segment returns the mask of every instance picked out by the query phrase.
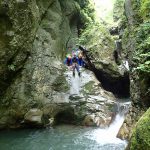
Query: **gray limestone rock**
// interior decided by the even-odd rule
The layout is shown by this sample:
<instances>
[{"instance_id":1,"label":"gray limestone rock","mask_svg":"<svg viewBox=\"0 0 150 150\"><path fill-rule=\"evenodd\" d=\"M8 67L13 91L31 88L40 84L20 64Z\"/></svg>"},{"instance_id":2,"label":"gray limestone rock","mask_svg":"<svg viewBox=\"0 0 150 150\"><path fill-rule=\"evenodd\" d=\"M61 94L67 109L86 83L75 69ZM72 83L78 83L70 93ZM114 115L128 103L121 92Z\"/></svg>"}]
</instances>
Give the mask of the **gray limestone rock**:
<instances>
[{"instance_id":1,"label":"gray limestone rock","mask_svg":"<svg viewBox=\"0 0 150 150\"><path fill-rule=\"evenodd\" d=\"M28 123L36 125L41 125L42 124L42 120L43 112L39 109L34 108L36 109L31 109L26 113L24 117L25 123Z\"/></svg>"}]
</instances>

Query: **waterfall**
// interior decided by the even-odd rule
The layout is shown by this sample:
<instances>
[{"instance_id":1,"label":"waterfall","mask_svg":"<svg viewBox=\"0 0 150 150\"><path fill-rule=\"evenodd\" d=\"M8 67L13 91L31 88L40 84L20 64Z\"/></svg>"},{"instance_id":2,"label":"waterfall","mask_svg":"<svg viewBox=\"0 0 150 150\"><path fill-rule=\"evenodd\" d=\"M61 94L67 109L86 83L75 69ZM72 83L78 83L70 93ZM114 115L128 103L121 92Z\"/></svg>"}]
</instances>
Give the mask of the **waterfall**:
<instances>
[{"instance_id":1,"label":"waterfall","mask_svg":"<svg viewBox=\"0 0 150 150\"><path fill-rule=\"evenodd\" d=\"M70 94L73 95L71 94L75 94L79 95L80 87L80 76L79 78L77 73L76 71L76 76L71 78L71 83Z\"/></svg>"},{"instance_id":2,"label":"waterfall","mask_svg":"<svg viewBox=\"0 0 150 150\"><path fill-rule=\"evenodd\" d=\"M79 78L78 73L75 69L75 77L73 77L73 73L72 69L68 69L65 74L66 74L66 78L68 83L70 86L70 95L75 95L73 94L77 95L81 95L80 94L81 87L93 79L93 75L92 72L88 72L88 74L86 70L86 73L82 67L80 67L81 76Z\"/></svg>"},{"instance_id":3,"label":"waterfall","mask_svg":"<svg viewBox=\"0 0 150 150\"><path fill-rule=\"evenodd\" d=\"M123 145L125 147L127 143L127 142L120 139L116 137L119 131L119 130L123 123L125 118L125 116L128 111L130 104L129 100L126 100L126 103L125 100L118 100L118 102L116 102L116 106L117 106L115 111L116 113L116 117L115 117L113 122L112 123L109 127L103 129L99 128L90 128L90 130L89 130L82 135L82 137L87 139L90 140L94 141L99 144L102 145L107 145L112 144L110 145L117 144L117 145L119 144ZM67 80L70 85L70 95L80 95L80 91L83 85L84 85L90 81L91 81L93 74L89 72L88 73L83 71L83 73L81 70L81 77L78 76L77 71L75 77L73 77L72 72L71 70L66 72L67 78Z\"/></svg>"},{"instance_id":4,"label":"waterfall","mask_svg":"<svg viewBox=\"0 0 150 150\"><path fill-rule=\"evenodd\" d=\"M119 131L119 130L123 123L125 118L125 114L126 114L129 108L130 104L130 102L126 102L124 103L118 103L117 105L118 110L117 110L118 112L113 122L108 128L102 129L98 129L98 128L91 131L85 134L86 137L92 139L93 139L97 142L103 145L108 144L120 144L118 143L126 145L126 141L124 141L116 137Z\"/></svg>"},{"instance_id":5,"label":"waterfall","mask_svg":"<svg viewBox=\"0 0 150 150\"><path fill-rule=\"evenodd\" d=\"M78 73L75 69L75 76L73 76L73 72L71 67L66 73L68 83L70 86L70 95L79 95L80 91L81 77L78 76Z\"/></svg>"},{"instance_id":6,"label":"waterfall","mask_svg":"<svg viewBox=\"0 0 150 150\"><path fill-rule=\"evenodd\" d=\"M122 61L125 68L129 71L129 64L127 60L124 60Z\"/></svg>"}]
</instances>

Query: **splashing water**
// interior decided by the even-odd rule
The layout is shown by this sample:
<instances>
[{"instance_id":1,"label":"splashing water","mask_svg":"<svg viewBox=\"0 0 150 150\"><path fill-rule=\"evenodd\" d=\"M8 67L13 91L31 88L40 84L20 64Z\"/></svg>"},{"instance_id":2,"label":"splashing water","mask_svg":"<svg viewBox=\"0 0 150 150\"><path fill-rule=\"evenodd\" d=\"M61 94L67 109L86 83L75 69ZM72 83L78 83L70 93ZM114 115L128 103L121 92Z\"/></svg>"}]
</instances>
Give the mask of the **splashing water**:
<instances>
[{"instance_id":1,"label":"splashing water","mask_svg":"<svg viewBox=\"0 0 150 150\"><path fill-rule=\"evenodd\" d=\"M76 76L71 78L71 83L70 90L70 94L75 94L79 95L80 89L80 85L81 81L80 76L79 78L77 73L76 72Z\"/></svg>"},{"instance_id":2,"label":"splashing water","mask_svg":"<svg viewBox=\"0 0 150 150\"><path fill-rule=\"evenodd\" d=\"M120 143L125 145L126 143L126 141L123 141L118 138L116 138L118 132L124 120L124 117L119 115L119 113L116 117L116 119L115 119L113 124L110 124L112 125L108 128L102 129L96 129L92 131L91 131L88 133L86 133L87 138L92 139L101 144L102 145L109 144L107 143L112 144L118 144Z\"/></svg>"},{"instance_id":3,"label":"splashing water","mask_svg":"<svg viewBox=\"0 0 150 150\"><path fill-rule=\"evenodd\" d=\"M79 78L77 71L75 71L75 76L74 78L72 70L69 70L65 73L67 77L66 78L68 82L68 83L70 86L70 95L74 95L75 94L79 95L80 93L81 87L90 81L93 80L93 76L92 72L86 70L85 72L83 68L80 68L81 75Z\"/></svg>"},{"instance_id":4,"label":"splashing water","mask_svg":"<svg viewBox=\"0 0 150 150\"><path fill-rule=\"evenodd\" d=\"M99 143L103 145L108 144L123 144L125 147L127 144L127 143L124 139L124 141L116 137L118 133L120 128L122 125L124 121L125 115L128 111L129 107L131 103L130 102L127 102L123 103L118 103L118 114L117 114L115 119L111 125L110 126L110 127L103 129L93 129L95 130L88 132L90 133L86 133L87 138L93 139L94 140Z\"/></svg>"}]
</instances>

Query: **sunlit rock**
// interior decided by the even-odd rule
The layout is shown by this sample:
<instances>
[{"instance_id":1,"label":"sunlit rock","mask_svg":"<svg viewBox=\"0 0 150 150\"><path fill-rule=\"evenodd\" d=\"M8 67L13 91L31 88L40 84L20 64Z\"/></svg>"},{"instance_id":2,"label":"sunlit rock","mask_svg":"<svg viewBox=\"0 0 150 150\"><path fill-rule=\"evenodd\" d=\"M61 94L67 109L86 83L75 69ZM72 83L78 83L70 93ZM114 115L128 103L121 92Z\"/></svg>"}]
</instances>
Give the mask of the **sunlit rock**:
<instances>
[{"instance_id":1,"label":"sunlit rock","mask_svg":"<svg viewBox=\"0 0 150 150\"><path fill-rule=\"evenodd\" d=\"M28 123L32 125L33 124L34 125L38 125L42 124L42 120L43 112L39 109L30 109L25 115L24 117L25 123Z\"/></svg>"}]
</instances>

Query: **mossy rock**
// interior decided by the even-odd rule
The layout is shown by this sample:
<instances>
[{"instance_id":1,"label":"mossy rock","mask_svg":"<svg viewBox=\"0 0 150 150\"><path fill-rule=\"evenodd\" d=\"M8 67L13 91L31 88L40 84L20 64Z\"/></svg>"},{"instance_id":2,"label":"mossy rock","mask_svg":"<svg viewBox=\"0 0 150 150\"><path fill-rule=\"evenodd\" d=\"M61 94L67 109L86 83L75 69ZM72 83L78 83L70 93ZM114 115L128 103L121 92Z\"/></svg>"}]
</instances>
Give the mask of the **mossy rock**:
<instances>
[{"instance_id":1,"label":"mossy rock","mask_svg":"<svg viewBox=\"0 0 150 150\"><path fill-rule=\"evenodd\" d=\"M129 146L130 148L130 150L149 150L150 148L150 107L145 114L141 117L136 126L133 132Z\"/></svg>"},{"instance_id":2,"label":"mossy rock","mask_svg":"<svg viewBox=\"0 0 150 150\"><path fill-rule=\"evenodd\" d=\"M95 93L94 88L94 81L92 81L88 82L88 83L84 85L82 92L85 94L94 94Z\"/></svg>"},{"instance_id":3,"label":"mossy rock","mask_svg":"<svg viewBox=\"0 0 150 150\"><path fill-rule=\"evenodd\" d=\"M53 90L58 91L60 91L65 92L69 90L69 86L67 82L65 77L63 76L58 76L55 80L52 85Z\"/></svg>"}]
</instances>

